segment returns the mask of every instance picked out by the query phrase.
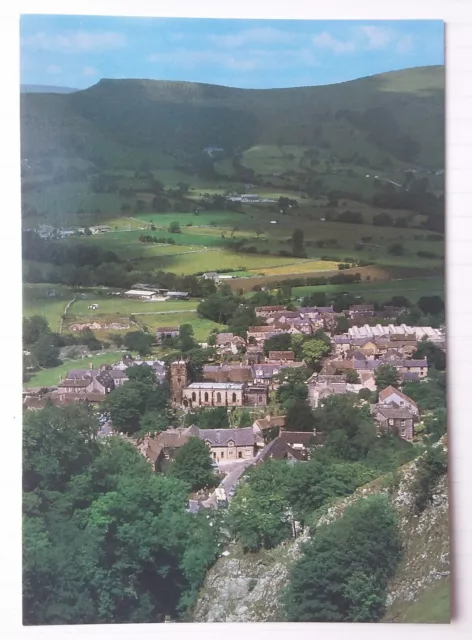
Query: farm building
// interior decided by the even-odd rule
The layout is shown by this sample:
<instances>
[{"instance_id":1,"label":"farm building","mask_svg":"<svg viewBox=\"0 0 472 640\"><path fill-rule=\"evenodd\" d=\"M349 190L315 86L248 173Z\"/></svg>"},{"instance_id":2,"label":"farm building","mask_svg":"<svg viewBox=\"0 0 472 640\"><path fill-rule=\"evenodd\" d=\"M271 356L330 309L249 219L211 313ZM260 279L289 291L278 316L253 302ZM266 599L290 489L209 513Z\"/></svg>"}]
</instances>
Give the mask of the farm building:
<instances>
[{"instance_id":1,"label":"farm building","mask_svg":"<svg viewBox=\"0 0 472 640\"><path fill-rule=\"evenodd\" d=\"M179 337L179 326L165 326L163 327L156 327L156 339L159 344L164 340L170 338Z\"/></svg>"},{"instance_id":2,"label":"farm building","mask_svg":"<svg viewBox=\"0 0 472 640\"><path fill-rule=\"evenodd\" d=\"M168 291L167 293L167 297L171 299L184 299L189 298L190 294L188 292Z\"/></svg>"},{"instance_id":3,"label":"farm building","mask_svg":"<svg viewBox=\"0 0 472 640\"><path fill-rule=\"evenodd\" d=\"M104 233L112 231L111 227L107 225L96 225L98 226L94 226L90 227L90 232L91 230L92 234Z\"/></svg>"},{"instance_id":4,"label":"farm building","mask_svg":"<svg viewBox=\"0 0 472 640\"><path fill-rule=\"evenodd\" d=\"M151 300L155 298L157 294L153 291L132 289L124 293L125 297L144 300Z\"/></svg>"}]
</instances>

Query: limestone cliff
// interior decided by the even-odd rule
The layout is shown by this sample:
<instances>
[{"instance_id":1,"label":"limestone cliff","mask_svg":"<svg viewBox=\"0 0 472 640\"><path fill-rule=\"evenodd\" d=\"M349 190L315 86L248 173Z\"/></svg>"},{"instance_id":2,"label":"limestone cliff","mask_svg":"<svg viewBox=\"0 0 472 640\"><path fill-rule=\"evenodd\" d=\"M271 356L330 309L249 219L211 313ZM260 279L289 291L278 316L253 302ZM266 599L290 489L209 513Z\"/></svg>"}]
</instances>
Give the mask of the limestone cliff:
<instances>
[{"instance_id":1,"label":"limestone cliff","mask_svg":"<svg viewBox=\"0 0 472 640\"><path fill-rule=\"evenodd\" d=\"M432 504L419 516L414 513L411 487L415 477L417 463L414 461L399 469L393 483L391 478L380 478L359 489L355 493L326 510L317 522L324 523L341 516L345 508L360 497L388 492L396 509L404 542L404 557L389 588L385 622L401 620L405 611L411 603L420 600L432 585L442 581L449 583L450 561L449 548L448 492L447 477L441 478L436 488ZM300 553L301 543L309 539L309 532L305 531L297 540L285 543L270 551L262 551L256 554L244 554L235 543L227 548L229 555L220 558L208 574L193 612L192 620L198 622L244 622L281 621L279 596L286 583L290 566ZM446 446L445 439L440 445Z\"/></svg>"}]
</instances>

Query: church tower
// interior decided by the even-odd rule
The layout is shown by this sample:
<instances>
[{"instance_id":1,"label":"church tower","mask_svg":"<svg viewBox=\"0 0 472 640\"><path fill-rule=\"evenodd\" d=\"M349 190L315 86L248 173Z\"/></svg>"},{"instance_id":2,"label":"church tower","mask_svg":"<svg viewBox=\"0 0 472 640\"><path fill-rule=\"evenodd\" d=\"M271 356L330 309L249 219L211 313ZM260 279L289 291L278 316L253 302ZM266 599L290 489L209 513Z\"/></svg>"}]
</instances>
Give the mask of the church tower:
<instances>
[{"instance_id":1,"label":"church tower","mask_svg":"<svg viewBox=\"0 0 472 640\"><path fill-rule=\"evenodd\" d=\"M171 363L170 368L170 382L172 398L172 402L179 405L182 404L183 390L187 385L188 381L187 364L185 360L179 360Z\"/></svg>"}]
</instances>

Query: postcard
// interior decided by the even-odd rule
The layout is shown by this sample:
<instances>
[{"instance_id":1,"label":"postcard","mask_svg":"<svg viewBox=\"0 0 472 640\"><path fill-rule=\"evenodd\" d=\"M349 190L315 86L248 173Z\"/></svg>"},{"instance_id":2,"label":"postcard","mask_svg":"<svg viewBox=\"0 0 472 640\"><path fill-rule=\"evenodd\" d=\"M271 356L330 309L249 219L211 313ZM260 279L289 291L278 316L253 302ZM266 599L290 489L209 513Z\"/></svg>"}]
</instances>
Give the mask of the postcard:
<instances>
[{"instance_id":1,"label":"postcard","mask_svg":"<svg viewBox=\"0 0 472 640\"><path fill-rule=\"evenodd\" d=\"M444 23L430 20L378 21L259 20L26 15L21 18L21 155L23 294L23 621L25 625L215 622L324 622L447 623L451 622L446 385L445 240L445 100Z\"/></svg>"}]
</instances>

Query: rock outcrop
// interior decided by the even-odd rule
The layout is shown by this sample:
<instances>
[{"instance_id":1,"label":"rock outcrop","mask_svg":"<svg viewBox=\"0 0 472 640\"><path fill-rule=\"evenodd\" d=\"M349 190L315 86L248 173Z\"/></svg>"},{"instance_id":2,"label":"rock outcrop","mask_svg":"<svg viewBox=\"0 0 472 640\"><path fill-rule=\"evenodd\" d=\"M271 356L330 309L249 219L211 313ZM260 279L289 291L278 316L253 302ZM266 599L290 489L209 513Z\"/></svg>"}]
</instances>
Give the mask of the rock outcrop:
<instances>
[{"instance_id":1,"label":"rock outcrop","mask_svg":"<svg viewBox=\"0 0 472 640\"><path fill-rule=\"evenodd\" d=\"M360 488L356 492L325 510L317 524L324 524L342 516L345 508L360 498L375 494L388 493L396 510L404 543L404 556L394 578L389 586L385 622L391 622L400 617L404 608L421 597L427 588L435 582L447 579L450 573L448 500L447 476L441 478L437 485L432 503L418 516L413 509L413 496L411 488L416 476L417 459L398 470L393 479L388 477L380 478ZM310 535L307 529L297 540L285 543L270 551L261 551L256 554L244 554L236 543L227 548L228 555L220 558L208 573L193 611L192 620L196 622L246 622L281 621L282 617L279 599L285 585L291 565L300 554L301 543L308 540ZM445 439L438 445L446 447Z\"/></svg>"}]
</instances>

